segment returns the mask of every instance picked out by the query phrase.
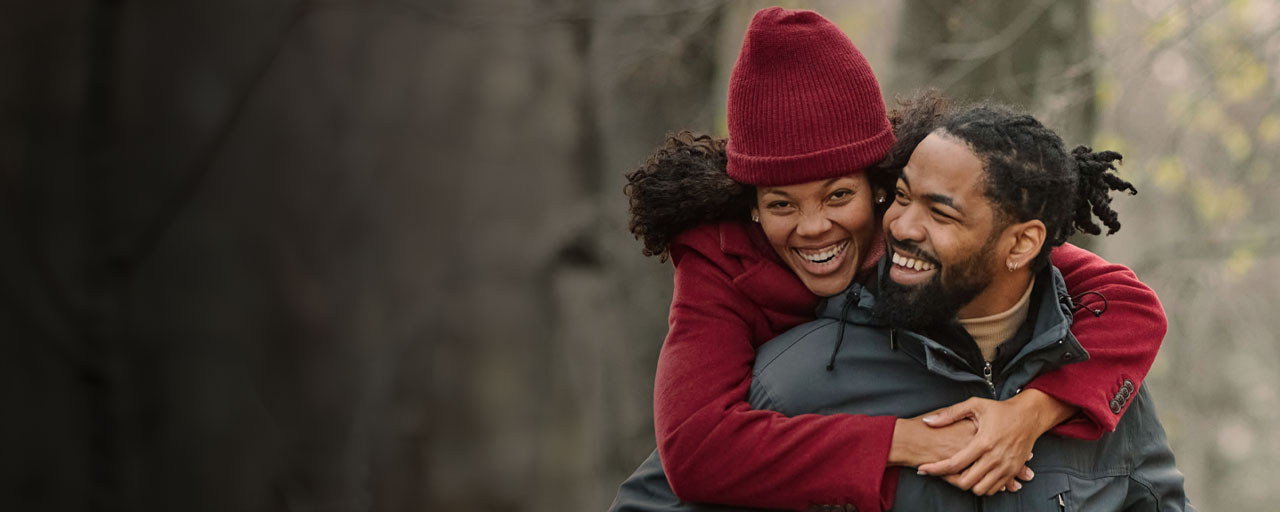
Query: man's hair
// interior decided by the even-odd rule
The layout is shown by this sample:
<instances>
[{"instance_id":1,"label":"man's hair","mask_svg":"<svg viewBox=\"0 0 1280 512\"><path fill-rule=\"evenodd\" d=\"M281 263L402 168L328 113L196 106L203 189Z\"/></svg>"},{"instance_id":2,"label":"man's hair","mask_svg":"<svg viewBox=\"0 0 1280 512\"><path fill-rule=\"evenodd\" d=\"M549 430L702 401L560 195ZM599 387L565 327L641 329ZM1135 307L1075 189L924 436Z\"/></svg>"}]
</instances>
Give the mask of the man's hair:
<instances>
[{"instance_id":1,"label":"man's hair","mask_svg":"<svg viewBox=\"0 0 1280 512\"><path fill-rule=\"evenodd\" d=\"M1007 106L986 102L964 105L953 105L935 91L926 91L909 100L900 101L900 108L890 114L899 139L881 165L887 171L899 174L920 142L931 133L938 132L965 143L984 165L984 194L995 204L997 228L1034 219L1040 220L1046 226L1046 241L1032 265L1033 271L1048 263L1049 250L1064 243L1077 231L1098 235L1102 230L1094 221L1095 214L1107 230L1108 235L1121 229L1117 214L1110 206L1112 191L1137 192L1132 184L1111 173L1122 156L1114 151L1095 151L1084 145L1067 152L1061 138L1030 115Z\"/></svg>"}]
</instances>

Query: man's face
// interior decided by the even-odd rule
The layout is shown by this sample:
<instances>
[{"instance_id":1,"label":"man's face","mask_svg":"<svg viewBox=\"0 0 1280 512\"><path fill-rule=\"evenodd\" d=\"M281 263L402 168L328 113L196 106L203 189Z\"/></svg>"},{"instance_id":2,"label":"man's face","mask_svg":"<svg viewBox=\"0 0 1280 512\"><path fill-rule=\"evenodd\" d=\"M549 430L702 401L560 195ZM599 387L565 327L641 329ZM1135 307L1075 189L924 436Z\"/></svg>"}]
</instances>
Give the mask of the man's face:
<instances>
[{"instance_id":1,"label":"man's face","mask_svg":"<svg viewBox=\"0 0 1280 512\"><path fill-rule=\"evenodd\" d=\"M995 225L996 213L983 191L985 174L981 160L962 142L942 132L933 132L917 146L896 185L895 200L883 218L891 264L882 279L875 310L894 325L916 329L951 320L964 308L975 301L989 285L1000 267L994 256L998 232Z\"/></svg>"}]
</instances>

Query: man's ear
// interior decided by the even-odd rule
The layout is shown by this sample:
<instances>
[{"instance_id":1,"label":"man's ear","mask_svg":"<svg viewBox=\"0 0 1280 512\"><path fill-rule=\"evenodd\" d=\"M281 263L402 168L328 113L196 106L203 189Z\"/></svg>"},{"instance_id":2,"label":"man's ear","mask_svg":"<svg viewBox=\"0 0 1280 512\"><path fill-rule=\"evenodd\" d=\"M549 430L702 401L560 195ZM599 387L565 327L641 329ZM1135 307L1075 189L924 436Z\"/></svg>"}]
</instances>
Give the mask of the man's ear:
<instances>
[{"instance_id":1,"label":"man's ear","mask_svg":"<svg viewBox=\"0 0 1280 512\"><path fill-rule=\"evenodd\" d=\"M1012 237L1013 242L1008 254L1006 265L1011 271L1028 266L1039 253L1045 241L1046 235L1045 225L1039 220L1031 220L1025 222L1013 224L1007 228L1006 235Z\"/></svg>"}]
</instances>

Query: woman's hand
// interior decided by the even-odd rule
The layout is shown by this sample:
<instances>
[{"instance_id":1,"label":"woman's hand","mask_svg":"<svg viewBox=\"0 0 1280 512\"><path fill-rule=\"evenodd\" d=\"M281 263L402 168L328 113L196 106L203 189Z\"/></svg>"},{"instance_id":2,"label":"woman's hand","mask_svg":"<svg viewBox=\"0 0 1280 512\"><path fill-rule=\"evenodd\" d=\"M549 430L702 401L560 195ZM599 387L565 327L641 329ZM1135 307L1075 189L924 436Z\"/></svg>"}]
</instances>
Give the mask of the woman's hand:
<instances>
[{"instance_id":1,"label":"woman's hand","mask_svg":"<svg viewBox=\"0 0 1280 512\"><path fill-rule=\"evenodd\" d=\"M946 480L961 489L970 490L977 495L992 495L1002 490L1017 490L1021 486L1014 477L1023 476L1026 481L1032 475L1024 463L1033 456L1031 450L1035 442L1043 433L1075 414L1076 408L1065 404L1042 392L1030 389L1006 401L975 398L927 414L922 419L923 423L932 427L945 428L967 419L976 424L977 432L967 446L946 459L921 465L917 468L921 474L946 475Z\"/></svg>"},{"instance_id":2,"label":"woman's hand","mask_svg":"<svg viewBox=\"0 0 1280 512\"><path fill-rule=\"evenodd\" d=\"M893 437L888 463L895 466L919 467L927 463L952 456L971 445L978 431L976 421L954 421L950 424L932 427L924 423L923 415L914 418L897 420ZM960 488L963 474L939 475L945 481ZM1033 473L1024 465L1016 476L1024 481L1032 479ZM1008 484L1010 490L1016 491L1022 485L1015 480Z\"/></svg>"}]
</instances>

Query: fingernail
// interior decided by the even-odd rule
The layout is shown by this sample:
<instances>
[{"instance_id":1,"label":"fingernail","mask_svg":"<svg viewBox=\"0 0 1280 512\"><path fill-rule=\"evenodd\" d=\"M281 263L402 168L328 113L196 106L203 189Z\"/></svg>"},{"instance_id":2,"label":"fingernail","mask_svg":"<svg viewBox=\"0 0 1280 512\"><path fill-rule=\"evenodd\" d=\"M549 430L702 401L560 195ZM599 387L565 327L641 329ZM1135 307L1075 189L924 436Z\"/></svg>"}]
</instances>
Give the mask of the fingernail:
<instances>
[{"instance_id":1,"label":"fingernail","mask_svg":"<svg viewBox=\"0 0 1280 512\"><path fill-rule=\"evenodd\" d=\"M1014 482L1013 485L1009 486L1009 490L1014 492L1018 492L1019 491L1017 490L1022 488L1022 484L1018 483L1019 482Z\"/></svg>"},{"instance_id":2,"label":"fingernail","mask_svg":"<svg viewBox=\"0 0 1280 512\"><path fill-rule=\"evenodd\" d=\"M931 423L937 420L937 415L931 415L923 418L923 421L927 423Z\"/></svg>"},{"instance_id":3,"label":"fingernail","mask_svg":"<svg viewBox=\"0 0 1280 512\"><path fill-rule=\"evenodd\" d=\"M928 474L925 471L917 469L917 475L924 476Z\"/></svg>"},{"instance_id":4,"label":"fingernail","mask_svg":"<svg viewBox=\"0 0 1280 512\"><path fill-rule=\"evenodd\" d=\"M1035 474L1034 471L1029 468L1028 469L1029 477L1028 479L1034 478Z\"/></svg>"},{"instance_id":5,"label":"fingernail","mask_svg":"<svg viewBox=\"0 0 1280 512\"><path fill-rule=\"evenodd\" d=\"M1034 458L1034 453L1031 453L1027 460L1029 461Z\"/></svg>"}]
</instances>

